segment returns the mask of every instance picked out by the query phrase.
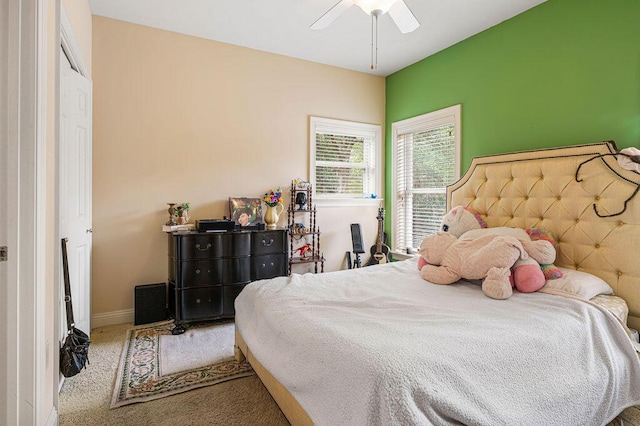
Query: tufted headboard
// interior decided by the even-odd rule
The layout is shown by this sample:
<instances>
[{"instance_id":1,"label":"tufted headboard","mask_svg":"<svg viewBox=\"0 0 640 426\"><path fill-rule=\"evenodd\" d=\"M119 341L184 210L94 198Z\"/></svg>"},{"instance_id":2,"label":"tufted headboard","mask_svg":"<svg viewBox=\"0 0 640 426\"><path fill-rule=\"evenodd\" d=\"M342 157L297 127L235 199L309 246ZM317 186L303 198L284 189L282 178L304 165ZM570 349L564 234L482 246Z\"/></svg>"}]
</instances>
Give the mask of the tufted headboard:
<instances>
[{"instance_id":1,"label":"tufted headboard","mask_svg":"<svg viewBox=\"0 0 640 426\"><path fill-rule=\"evenodd\" d=\"M468 170L460 180L447 188L447 209L460 205L472 207L484 217L489 227L503 226L524 228L539 227L553 232L557 242L557 256L556 265L585 271L600 277L609 283L617 295L625 299L629 307L628 326L640 330L640 195L634 197L640 184L640 174L621 168L612 154L618 152L613 141L592 144L487 156L474 158Z\"/></svg>"}]
</instances>

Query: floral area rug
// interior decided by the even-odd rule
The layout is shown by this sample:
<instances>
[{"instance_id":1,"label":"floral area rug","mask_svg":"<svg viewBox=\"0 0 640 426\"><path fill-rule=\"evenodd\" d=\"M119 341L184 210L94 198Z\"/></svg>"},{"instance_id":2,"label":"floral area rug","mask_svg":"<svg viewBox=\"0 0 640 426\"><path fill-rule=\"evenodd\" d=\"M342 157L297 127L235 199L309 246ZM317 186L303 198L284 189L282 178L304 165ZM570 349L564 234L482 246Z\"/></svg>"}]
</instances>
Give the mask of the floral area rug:
<instances>
[{"instance_id":1,"label":"floral area rug","mask_svg":"<svg viewBox=\"0 0 640 426\"><path fill-rule=\"evenodd\" d=\"M148 401L246 376L255 374L251 367L246 361L239 363L233 357L234 322L214 323L204 323L190 326L184 334L173 336L171 332L174 322L164 322L147 326L128 329L119 365L110 409L134 403Z\"/></svg>"}]
</instances>

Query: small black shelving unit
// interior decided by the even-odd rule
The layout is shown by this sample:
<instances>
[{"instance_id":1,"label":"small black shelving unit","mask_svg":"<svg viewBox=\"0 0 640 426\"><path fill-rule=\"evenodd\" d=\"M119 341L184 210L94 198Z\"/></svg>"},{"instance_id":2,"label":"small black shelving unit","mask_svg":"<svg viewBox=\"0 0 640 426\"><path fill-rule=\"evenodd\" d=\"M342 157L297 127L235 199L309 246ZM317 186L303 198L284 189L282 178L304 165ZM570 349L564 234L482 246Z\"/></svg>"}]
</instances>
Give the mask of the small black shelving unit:
<instances>
[{"instance_id":1,"label":"small black shelving unit","mask_svg":"<svg viewBox=\"0 0 640 426\"><path fill-rule=\"evenodd\" d=\"M320 236L321 232L317 226L316 219L317 208L313 203L312 187L310 183L306 183L299 184L295 181L291 181L290 202L287 211L288 215L289 241L290 245L289 250L289 276L292 272L293 266L303 264L313 264L314 273L324 272L324 263L325 259L320 249Z\"/></svg>"}]
</instances>

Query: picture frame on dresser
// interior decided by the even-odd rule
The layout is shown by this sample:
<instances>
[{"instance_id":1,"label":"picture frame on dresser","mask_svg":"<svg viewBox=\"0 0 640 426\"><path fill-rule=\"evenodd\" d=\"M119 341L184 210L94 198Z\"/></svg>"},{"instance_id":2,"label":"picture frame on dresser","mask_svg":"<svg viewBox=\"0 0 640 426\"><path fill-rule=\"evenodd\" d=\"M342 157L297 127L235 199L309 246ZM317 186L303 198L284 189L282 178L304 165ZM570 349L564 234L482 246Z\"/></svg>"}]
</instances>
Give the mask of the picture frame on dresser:
<instances>
[{"instance_id":1,"label":"picture frame on dresser","mask_svg":"<svg viewBox=\"0 0 640 426\"><path fill-rule=\"evenodd\" d=\"M254 226L263 222L262 207L262 203L260 198L238 197L229 197L229 217L240 227Z\"/></svg>"}]
</instances>

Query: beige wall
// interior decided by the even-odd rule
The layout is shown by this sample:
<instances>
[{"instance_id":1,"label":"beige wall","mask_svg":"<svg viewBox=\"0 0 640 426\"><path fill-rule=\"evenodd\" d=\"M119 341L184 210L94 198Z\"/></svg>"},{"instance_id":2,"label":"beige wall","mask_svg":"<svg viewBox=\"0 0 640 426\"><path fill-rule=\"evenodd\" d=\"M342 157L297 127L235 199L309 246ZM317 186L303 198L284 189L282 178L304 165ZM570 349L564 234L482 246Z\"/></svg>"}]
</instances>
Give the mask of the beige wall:
<instances>
[{"instance_id":1,"label":"beige wall","mask_svg":"<svg viewBox=\"0 0 640 426\"><path fill-rule=\"evenodd\" d=\"M259 197L271 187L288 188L292 179L309 177L309 115L380 124L384 123L385 83L383 78L95 16L93 20L94 143L93 186L93 314L133 309L133 288L140 284L165 281L167 273L166 236L160 229L167 219L166 202L191 202L191 218L220 218L228 213L228 196ZM322 232L322 249L327 259L325 270L343 269L345 252L351 250L350 223L362 223L366 247L375 243L377 208L322 208L318 211L318 223ZM287 224L284 216L279 224Z\"/></svg>"}]
</instances>

